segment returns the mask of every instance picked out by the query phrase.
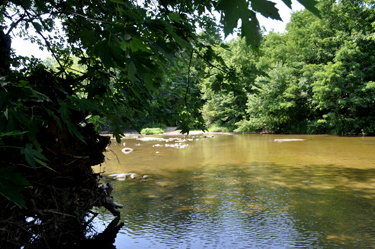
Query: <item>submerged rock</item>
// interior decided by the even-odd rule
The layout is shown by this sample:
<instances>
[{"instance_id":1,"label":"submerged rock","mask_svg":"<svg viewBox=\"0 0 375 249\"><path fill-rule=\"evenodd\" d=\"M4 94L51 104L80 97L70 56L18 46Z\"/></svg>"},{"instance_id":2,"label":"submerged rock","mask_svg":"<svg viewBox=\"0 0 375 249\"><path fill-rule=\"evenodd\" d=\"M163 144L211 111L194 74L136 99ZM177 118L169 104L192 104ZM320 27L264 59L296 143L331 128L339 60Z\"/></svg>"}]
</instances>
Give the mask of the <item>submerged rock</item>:
<instances>
[{"instance_id":1,"label":"submerged rock","mask_svg":"<svg viewBox=\"0 0 375 249\"><path fill-rule=\"evenodd\" d=\"M186 144L176 143L174 144L165 144L165 147L182 148L182 149L189 146L190 145Z\"/></svg>"},{"instance_id":2,"label":"submerged rock","mask_svg":"<svg viewBox=\"0 0 375 249\"><path fill-rule=\"evenodd\" d=\"M120 180L121 181L126 180L126 174L120 174L115 177L116 180Z\"/></svg>"},{"instance_id":3,"label":"submerged rock","mask_svg":"<svg viewBox=\"0 0 375 249\"><path fill-rule=\"evenodd\" d=\"M158 140L159 141L164 140L162 138L150 137L142 137L142 139L139 135L137 139L137 140L144 141L151 141Z\"/></svg>"},{"instance_id":4,"label":"submerged rock","mask_svg":"<svg viewBox=\"0 0 375 249\"><path fill-rule=\"evenodd\" d=\"M134 179L136 174L134 173L121 173L117 174L112 174L108 176L110 177L114 177L113 179L117 180L122 181L126 180L126 177L129 176L130 176L131 179Z\"/></svg>"},{"instance_id":5,"label":"submerged rock","mask_svg":"<svg viewBox=\"0 0 375 249\"><path fill-rule=\"evenodd\" d=\"M306 139L274 139L274 142L287 142L302 141L306 141Z\"/></svg>"}]
</instances>

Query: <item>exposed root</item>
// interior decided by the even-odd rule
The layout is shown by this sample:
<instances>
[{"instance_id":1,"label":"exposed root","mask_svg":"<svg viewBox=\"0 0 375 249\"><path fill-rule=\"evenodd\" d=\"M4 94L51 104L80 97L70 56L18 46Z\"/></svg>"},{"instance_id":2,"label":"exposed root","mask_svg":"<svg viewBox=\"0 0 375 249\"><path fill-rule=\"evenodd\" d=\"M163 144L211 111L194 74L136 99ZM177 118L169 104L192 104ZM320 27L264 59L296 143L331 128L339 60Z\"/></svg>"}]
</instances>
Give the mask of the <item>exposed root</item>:
<instances>
[{"instance_id":1,"label":"exposed root","mask_svg":"<svg viewBox=\"0 0 375 249\"><path fill-rule=\"evenodd\" d=\"M123 208L123 205L119 204L115 202L114 201L112 196L110 196L112 191L113 191L113 184L111 183L107 183L107 185L103 185L99 188L98 195L100 196L98 200L94 205L99 207L103 206L104 207L108 210L115 216L120 217L120 211L117 209L119 208Z\"/></svg>"},{"instance_id":2,"label":"exposed root","mask_svg":"<svg viewBox=\"0 0 375 249\"><path fill-rule=\"evenodd\" d=\"M27 166L25 162L20 160L18 169L28 180L33 186L26 187L22 193L25 197L26 208L22 208L0 196L0 205L2 209L0 216L0 248L39 248L55 248L60 245L73 241L78 241L84 238L87 231L91 229L90 222L87 217L91 209L95 206L104 206L116 216L120 215L118 208L123 206L116 203L110 195L113 189L112 185L100 186L100 174L95 174L91 166L99 164L104 161L103 151L110 142L110 138L99 136L91 124L81 127L81 134L85 137L86 144L71 135L65 126L59 127L52 119L47 128L40 133L40 140L44 151L49 160L48 166L56 171L42 167L35 170ZM0 161L1 167L15 163L3 157Z\"/></svg>"}]
</instances>

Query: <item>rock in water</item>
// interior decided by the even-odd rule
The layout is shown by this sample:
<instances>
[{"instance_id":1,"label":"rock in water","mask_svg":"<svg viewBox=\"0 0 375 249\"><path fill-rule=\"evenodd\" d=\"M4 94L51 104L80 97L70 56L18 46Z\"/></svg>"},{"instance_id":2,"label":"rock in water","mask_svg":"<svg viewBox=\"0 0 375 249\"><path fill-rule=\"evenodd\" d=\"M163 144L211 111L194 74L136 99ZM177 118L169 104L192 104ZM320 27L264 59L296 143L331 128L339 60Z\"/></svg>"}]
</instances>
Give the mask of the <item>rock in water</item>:
<instances>
[{"instance_id":1,"label":"rock in water","mask_svg":"<svg viewBox=\"0 0 375 249\"><path fill-rule=\"evenodd\" d=\"M123 174L119 174L115 177L117 181L118 180L122 181L126 180L126 175L124 172Z\"/></svg>"},{"instance_id":2,"label":"rock in water","mask_svg":"<svg viewBox=\"0 0 375 249\"><path fill-rule=\"evenodd\" d=\"M307 139L274 139L274 142L289 142L300 141L304 141Z\"/></svg>"},{"instance_id":3,"label":"rock in water","mask_svg":"<svg viewBox=\"0 0 375 249\"><path fill-rule=\"evenodd\" d=\"M132 152L134 150L130 148L124 148L121 150L124 154L128 154Z\"/></svg>"}]
</instances>

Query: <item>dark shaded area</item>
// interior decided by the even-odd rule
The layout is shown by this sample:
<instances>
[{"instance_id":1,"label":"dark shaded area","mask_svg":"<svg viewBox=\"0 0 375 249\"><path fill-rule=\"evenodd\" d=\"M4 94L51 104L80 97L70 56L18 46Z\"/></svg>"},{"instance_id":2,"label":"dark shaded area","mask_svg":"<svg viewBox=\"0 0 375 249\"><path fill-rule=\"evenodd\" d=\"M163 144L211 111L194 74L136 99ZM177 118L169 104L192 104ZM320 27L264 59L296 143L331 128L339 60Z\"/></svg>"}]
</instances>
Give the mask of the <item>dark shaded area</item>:
<instances>
[{"instance_id":1,"label":"dark shaded area","mask_svg":"<svg viewBox=\"0 0 375 249\"><path fill-rule=\"evenodd\" d=\"M11 44L11 40L10 36L5 34L3 31L3 27L0 26L0 71L0 75L3 76L7 75L8 71L9 73L10 63L10 54Z\"/></svg>"},{"instance_id":2,"label":"dark shaded area","mask_svg":"<svg viewBox=\"0 0 375 249\"><path fill-rule=\"evenodd\" d=\"M26 141L26 136L18 138L10 136L2 138L2 142L8 146L2 146L0 150L0 168L4 168L10 165L17 165L14 172L24 176L31 185L24 188L22 193L25 197L25 209L19 206L0 195L0 205L2 209L0 216L0 248L47 248L52 248L68 242L84 239L86 235L86 231L91 229L86 217L89 211L95 206L111 206L109 202L114 203L109 191L99 187L100 175L93 172L92 166L104 162L103 152L110 141L109 137L100 136L92 123L86 122L85 117L89 114L79 109L70 109L69 121L64 122L60 121L43 107L43 102L34 101L31 97L28 101L24 101L24 113L31 113L39 126L34 132L35 136L28 134L28 139L37 140L44 155L48 160L47 168L36 163L35 168L31 167L25 157L11 147L21 146ZM50 105L51 109L59 110L58 101L65 101L71 92L69 79L56 77L40 68L36 68L32 75L25 79L37 90L43 90L44 94L51 100ZM5 96L12 102L16 102L20 96L9 94ZM81 139L74 135L72 131L74 127L82 135ZM7 90L14 90L11 85Z\"/></svg>"},{"instance_id":3,"label":"dark shaded area","mask_svg":"<svg viewBox=\"0 0 375 249\"><path fill-rule=\"evenodd\" d=\"M93 238L82 241L74 245L68 245L60 248L73 249L89 248L94 249L116 249L116 245L113 245L120 229L124 226L124 222L120 222L120 218L116 217L107 227L103 232L93 237Z\"/></svg>"}]
</instances>

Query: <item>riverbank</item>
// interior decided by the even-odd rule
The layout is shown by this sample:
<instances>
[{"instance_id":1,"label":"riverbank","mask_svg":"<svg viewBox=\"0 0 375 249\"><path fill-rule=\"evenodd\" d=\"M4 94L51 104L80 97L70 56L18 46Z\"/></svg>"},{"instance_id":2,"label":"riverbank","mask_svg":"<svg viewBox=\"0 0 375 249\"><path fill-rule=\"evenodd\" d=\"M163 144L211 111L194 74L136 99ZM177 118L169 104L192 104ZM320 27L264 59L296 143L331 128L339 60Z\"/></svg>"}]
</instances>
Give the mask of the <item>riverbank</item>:
<instances>
[{"instance_id":1,"label":"riverbank","mask_svg":"<svg viewBox=\"0 0 375 249\"><path fill-rule=\"evenodd\" d=\"M371 133L350 133L343 135L338 134L318 133L314 134L302 133L292 133L288 134L284 133L277 133L273 131L251 132L211 132L195 131L191 131L190 130L189 135L217 135L221 134L225 135L244 134L264 134L285 135L330 135L334 136L355 137L362 137L375 136L375 134ZM175 127L167 127L167 131L161 134L153 134L156 135L168 135L172 136L181 135L187 135L185 134L181 134L181 130L177 130L177 129L176 125ZM134 135L139 135L143 136L140 133L133 129L129 129L129 130L122 131L125 136ZM102 135L111 135L113 134L109 131L103 131L99 133Z\"/></svg>"},{"instance_id":2,"label":"riverbank","mask_svg":"<svg viewBox=\"0 0 375 249\"><path fill-rule=\"evenodd\" d=\"M191 131L190 130L189 135L203 135L222 134L228 134L226 135L238 134L235 132L213 132L195 131ZM169 135L173 136L178 135L187 135L185 134L181 134L181 130L177 130L177 129L176 125L175 127L167 127L167 131L161 134L156 134L159 135ZM128 130L123 131L124 136L129 135L141 135L139 132L133 129ZM111 135L112 133L108 131L103 131L99 133L102 135Z\"/></svg>"}]
</instances>

